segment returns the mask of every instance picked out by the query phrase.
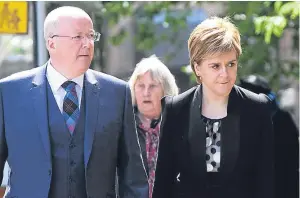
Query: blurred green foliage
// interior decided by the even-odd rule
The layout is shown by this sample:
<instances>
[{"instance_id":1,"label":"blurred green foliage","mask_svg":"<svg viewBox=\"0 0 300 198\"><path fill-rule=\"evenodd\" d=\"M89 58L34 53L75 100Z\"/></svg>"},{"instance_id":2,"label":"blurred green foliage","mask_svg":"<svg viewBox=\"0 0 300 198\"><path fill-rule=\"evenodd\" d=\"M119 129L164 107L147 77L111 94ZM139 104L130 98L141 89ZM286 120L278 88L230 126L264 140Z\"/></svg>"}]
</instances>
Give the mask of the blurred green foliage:
<instances>
[{"instance_id":1,"label":"blurred green foliage","mask_svg":"<svg viewBox=\"0 0 300 198\"><path fill-rule=\"evenodd\" d=\"M241 34L243 53L239 61L239 68L238 72L240 77L252 74L259 74L265 76L270 82L272 88L276 91L280 88L280 78L283 76L288 77L299 78L299 60L293 60L279 56L279 40L287 28L294 32L292 51L299 51L299 2L294 1L276 2L268 1L264 2L260 1L250 1L246 2L228 1L224 12L224 16L229 16L239 29ZM181 2L159 1L137 2L131 1L117 2L96 2L102 5L102 10L98 14L104 17L108 20L109 27L111 27L127 16L135 16L137 26L136 31L135 42L138 50L147 50L151 49L157 44L162 41L168 41L175 44L178 31L186 27L186 19L195 5L200 6L202 2ZM165 17L161 24L164 27L168 27L170 33L163 35L156 35L153 17L162 12L165 12ZM115 45L121 44L127 35L125 29L121 28L115 35L109 35L109 40ZM191 83L195 83L195 78L191 73L189 68L183 66L182 71L191 74ZM171 59L176 53L176 51L172 53L166 52L165 56ZM180 16L173 14L176 9L184 10Z\"/></svg>"}]
</instances>

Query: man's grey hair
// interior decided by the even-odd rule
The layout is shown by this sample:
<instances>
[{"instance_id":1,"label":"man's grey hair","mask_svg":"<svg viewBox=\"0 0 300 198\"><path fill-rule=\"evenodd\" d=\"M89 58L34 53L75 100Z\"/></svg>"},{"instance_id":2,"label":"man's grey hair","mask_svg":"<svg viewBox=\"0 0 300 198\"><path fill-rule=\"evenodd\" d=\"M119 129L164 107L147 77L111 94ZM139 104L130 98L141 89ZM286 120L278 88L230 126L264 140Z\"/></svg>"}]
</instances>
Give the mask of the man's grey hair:
<instances>
[{"instance_id":1,"label":"man's grey hair","mask_svg":"<svg viewBox=\"0 0 300 198\"><path fill-rule=\"evenodd\" d=\"M71 6L62 6L51 11L46 17L44 23L44 38L46 42L48 38L52 37L55 33L55 32L58 27L60 17L75 17L82 16L90 18L90 17L85 11L80 8Z\"/></svg>"},{"instance_id":2,"label":"man's grey hair","mask_svg":"<svg viewBox=\"0 0 300 198\"><path fill-rule=\"evenodd\" d=\"M131 90L132 100L133 105L136 105L136 100L134 91L134 87L138 78L148 72L149 72L153 79L154 80L158 82L162 85L163 91L164 96L168 95L175 96L173 95L178 95L179 90L178 88L174 77L166 65L161 62L155 55L147 58L142 59L136 66L136 67L132 75L129 80L129 85Z\"/></svg>"}]
</instances>

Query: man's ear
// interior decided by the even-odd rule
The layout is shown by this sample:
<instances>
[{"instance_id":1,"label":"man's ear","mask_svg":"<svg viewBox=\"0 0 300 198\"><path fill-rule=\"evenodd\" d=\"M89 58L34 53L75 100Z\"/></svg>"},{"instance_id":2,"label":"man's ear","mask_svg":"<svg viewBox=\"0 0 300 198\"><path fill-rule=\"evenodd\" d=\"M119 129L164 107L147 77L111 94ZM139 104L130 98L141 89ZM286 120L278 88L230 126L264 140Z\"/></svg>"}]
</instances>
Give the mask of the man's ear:
<instances>
[{"instance_id":1,"label":"man's ear","mask_svg":"<svg viewBox=\"0 0 300 198\"><path fill-rule=\"evenodd\" d=\"M53 50L54 50L56 46L55 45L55 44L52 39L48 39L47 42L46 46L48 50L48 51Z\"/></svg>"}]
</instances>

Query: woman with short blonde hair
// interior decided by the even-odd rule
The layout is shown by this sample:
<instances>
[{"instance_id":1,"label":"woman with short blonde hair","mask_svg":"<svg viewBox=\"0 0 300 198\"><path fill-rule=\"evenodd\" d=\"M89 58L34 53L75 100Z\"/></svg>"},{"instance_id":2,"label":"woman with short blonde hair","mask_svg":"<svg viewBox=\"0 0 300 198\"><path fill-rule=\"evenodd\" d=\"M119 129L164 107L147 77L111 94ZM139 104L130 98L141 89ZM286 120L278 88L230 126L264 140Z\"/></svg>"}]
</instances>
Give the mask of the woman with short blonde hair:
<instances>
[{"instance_id":1,"label":"woman with short blonde hair","mask_svg":"<svg viewBox=\"0 0 300 198\"><path fill-rule=\"evenodd\" d=\"M235 50L237 60L242 53L242 50L240 40L240 35L238 30L234 24L229 21L231 20L227 17L223 18L213 17L206 20L197 26L193 31L190 36L188 40L188 46L190 62L192 69L196 75L197 81L201 81L200 76L197 75L194 68L195 64L200 65L203 60L209 57L212 57L218 54L223 53L233 50Z\"/></svg>"},{"instance_id":2,"label":"woman with short blonde hair","mask_svg":"<svg viewBox=\"0 0 300 198\"><path fill-rule=\"evenodd\" d=\"M232 22L227 18L212 17L207 19L197 26L191 34L188 43L190 62L199 84L187 91L176 96L164 98L165 106L163 112L161 130L162 135L160 141L153 194L153 198L270 198L274 198L273 134L269 98L263 94L256 94L235 85L237 74L239 56L242 52L239 31Z\"/></svg>"}]
</instances>

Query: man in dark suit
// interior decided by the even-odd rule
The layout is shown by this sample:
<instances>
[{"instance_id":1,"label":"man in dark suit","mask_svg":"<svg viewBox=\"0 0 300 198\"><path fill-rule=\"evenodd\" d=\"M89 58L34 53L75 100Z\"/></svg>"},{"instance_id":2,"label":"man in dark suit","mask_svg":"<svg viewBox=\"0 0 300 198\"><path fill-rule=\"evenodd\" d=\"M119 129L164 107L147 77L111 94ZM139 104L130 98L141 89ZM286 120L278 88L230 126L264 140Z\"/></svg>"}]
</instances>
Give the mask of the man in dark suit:
<instances>
[{"instance_id":1,"label":"man in dark suit","mask_svg":"<svg viewBox=\"0 0 300 198\"><path fill-rule=\"evenodd\" d=\"M118 175L120 198L148 198L148 187L146 175L141 156L135 126L129 86L123 81L108 75L88 69L94 54L94 41L99 40L100 34L94 31L92 21L87 13L77 7L61 7L49 13L45 20L44 33L46 44L50 59L45 65L31 70L18 73L5 78L0 81L0 166L1 178L6 159L10 167L9 180L5 198L11 198L15 197L22 198L111 198L116 196L115 187L116 168Z\"/></svg>"},{"instance_id":2,"label":"man in dark suit","mask_svg":"<svg viewBox=\"0 0 300 198\"><path fill-rule=\"evenodd\" d=\"M275 192L276 198L281 198L285 197L290 198L298 198L299 196L299 140L298 142L299 133L298 129L293 120L290 114L282 109L280 109L277 103L275 95L272 92L267 81L264 77L257 75L250 75L241 79L240 86L256 93L263 93L269 96L270 99L272 99L273 115L272 119L274 128L275 154L274 153L275 161Z\"/></svg>"}]
</instances>

